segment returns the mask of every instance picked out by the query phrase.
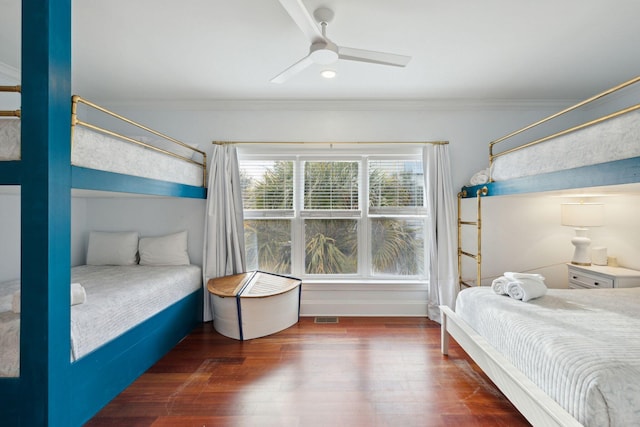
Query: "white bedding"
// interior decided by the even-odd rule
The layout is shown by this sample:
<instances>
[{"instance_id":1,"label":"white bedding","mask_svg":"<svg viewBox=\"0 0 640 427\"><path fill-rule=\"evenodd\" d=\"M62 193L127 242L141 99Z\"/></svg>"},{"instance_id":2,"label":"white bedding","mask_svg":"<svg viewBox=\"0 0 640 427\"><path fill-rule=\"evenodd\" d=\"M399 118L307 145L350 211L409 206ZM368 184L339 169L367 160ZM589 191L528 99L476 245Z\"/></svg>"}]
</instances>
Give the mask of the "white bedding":
<instances>
[{"instance_id":1,"label":"white bedding","mask_svg":"<svg viewBox=\"0 0 640 427\"><path fill-rule=\"evenodd\" d=\"M544 142L539 144L498 157L494 160L491 171L491 178L495 181L501 181L526 176L534 175L611 161L640 156L640 110L636 110L600 123Z\"/></svg>"},{"instance_id":2,"label":"white bedding","mask_svg":"<svg viewBox=\"0 0 640 427\"><path fill-rule=\"evenodd\" d=\"M0 377L16 376L19 371L19 323L20 315L12 312L12 301L14 292L19 289L20 282L17 280L0 284Z\"/></svg>"},{"instance_id":3,"label":"white bedding","mask_svg":"<svg viewBox=\"0 0 640 427\"><path fill-rule=\"evenodd\" d=\"M570 290L549 289L547 295L526 303L496 294L488 287L477 287L464 290L458 296L455 311L477 332L577 420L586 426L623 426L640 424L640 312L640 288L620 289Z\"/></svg>"},{"instance_id":4,"label":"white bedding","mask_svg":"<svg viewBox=\"0 0 640 427\"><path fill-rule=\"evenodd\" d=\"M0 161L13 160L20 160L20 120L13 118L0 119Z\"/></svg>"},{"instance_id":5,"label":"white bedding","mask_svg":"<svg viewBox=\"0 0 640 427\"><path fill-rule=\"evenodd\" d=\"M77 125L74 130L74 137L71 156L71 163L77 166L179 183L196 186L203 186L203 172L201 166L125 141ZM7 160L19 160L21 155L20 146L20 119L0 119L0 161ZM181 152L187 150L177 145ZM186 157L190 157L193 153L189 151Z\"/></svg>"},{"instance_id":6,"label":"white bedding","mask_svg":"<svg viewBox=\"0 0 640 427\"><path fill-rule=\"evenodd\" d=\"M72 282L82 284L86 291L87 296L86 303L71 306L71 360L76 360L87 354L184 297L201 288L201 269L197 266L136 266L80 266L72 269ZM16 376L18 372L19 348L18 344L19 330L19 316L11 311L11 296L19 287L19 281L5 282L0 288L0 376Z\"/></svg>"}]
</instances>

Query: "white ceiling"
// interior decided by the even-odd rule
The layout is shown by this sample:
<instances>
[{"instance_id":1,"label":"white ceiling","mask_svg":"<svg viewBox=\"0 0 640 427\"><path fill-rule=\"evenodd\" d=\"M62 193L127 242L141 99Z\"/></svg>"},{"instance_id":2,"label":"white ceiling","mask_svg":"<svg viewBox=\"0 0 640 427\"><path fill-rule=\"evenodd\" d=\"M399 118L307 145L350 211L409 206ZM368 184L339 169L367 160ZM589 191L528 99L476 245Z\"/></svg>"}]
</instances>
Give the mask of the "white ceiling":
<instances>
[{"instance_id":1,"label":"white ceiling","mask_svg":"<svg viewBox=\"0 0 640 427\"><path fill-rule=\"evenodd\" d=\"M329 37L339 45L390 52L413 56L406 69L341 60L333 66L339 75L333 81L320 78L317 64L283 84L269 83L270 79L308 53L308 41L277 0L73 0L73 91L98 102L208 101L219 100L371 100L492 99L581 99L640 74L640 0L548 0L526 1L502 0L302 0L311 12L318 6L332 7L336 16L327 29ZM19 68L19 0L0 0L0 72Z\"/></svg>"}]
</instances>

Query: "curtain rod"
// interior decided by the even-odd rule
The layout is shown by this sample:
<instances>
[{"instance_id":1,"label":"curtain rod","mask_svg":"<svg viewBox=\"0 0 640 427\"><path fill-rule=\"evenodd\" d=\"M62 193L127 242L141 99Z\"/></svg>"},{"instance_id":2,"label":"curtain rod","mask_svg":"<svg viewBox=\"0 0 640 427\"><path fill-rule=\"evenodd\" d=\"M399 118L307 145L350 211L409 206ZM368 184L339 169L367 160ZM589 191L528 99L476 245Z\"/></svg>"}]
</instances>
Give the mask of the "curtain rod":
<instances>
[{"instance_id":1,"label":"curtain rod","mask_svg":"<svg viewBox=\"0 0 640 427\"><path fill-rule=\"evenodd\" d=\"M256 141L212 141L212 144L221 145L231 145L235 144L242 145L258 144L256 145L269 144L277 145L290 144L313 144L318 145L323 144L327 145L346 144L365 144L363 145L372 144L421 144L444 145L448 145L449 141L396 141L392 142L386 141L375 141L365 142L361 141L357 142L339 141L330 142L326 141L318 142L307 141L303 142L284 141L280 142L274 141L266 141L262 142Z\"/></svg>"}]
</instances>

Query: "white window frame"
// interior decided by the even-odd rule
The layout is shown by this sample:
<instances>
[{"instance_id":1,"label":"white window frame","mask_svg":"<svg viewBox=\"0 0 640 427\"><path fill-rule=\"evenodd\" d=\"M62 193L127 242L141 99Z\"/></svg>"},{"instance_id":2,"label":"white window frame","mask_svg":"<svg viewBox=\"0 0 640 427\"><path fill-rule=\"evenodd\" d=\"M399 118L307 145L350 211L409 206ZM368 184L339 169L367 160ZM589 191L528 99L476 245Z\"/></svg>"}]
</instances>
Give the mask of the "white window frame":
<instances>
[{"instance_id":1,"label":"white window frame","mask_svg":"<svg viewBox=\"0 0 640 427\"><path fill-rule=\"evenodd\" d=\"M406 144L367 145L366 148L359 145L341 145L339 151L327 144L323 146L310 148L300 145L277 145L269 144L269 152L263 148L257 151L254 146L239 147L238 156L240 163L244 160L260 160L269 161L278 160L293 161L294 189L293 210L255 211L245 211L245 220L284 219L291 220L291 275L312 283L409 283L424 282L428 277L425 258L424 274L420 275L372 275L370 239L370 218L396 218L421 219L425 233L423 245L424 257L428 256L428 244L426 233L429 228L426 207L416 208L390 208L374 209L371 213L369 208L368 167L369 160L401 160L422 161L421 146ZM317 218L354 219L358 221L358 273L351 274L312 275L304 273L305 249L304 220ZM316 211L303 209L304 185L304 175L303 166L305 161L359 161L359 180L358 199L360 210L348 210Z\"/></svg>"}]
</instances>

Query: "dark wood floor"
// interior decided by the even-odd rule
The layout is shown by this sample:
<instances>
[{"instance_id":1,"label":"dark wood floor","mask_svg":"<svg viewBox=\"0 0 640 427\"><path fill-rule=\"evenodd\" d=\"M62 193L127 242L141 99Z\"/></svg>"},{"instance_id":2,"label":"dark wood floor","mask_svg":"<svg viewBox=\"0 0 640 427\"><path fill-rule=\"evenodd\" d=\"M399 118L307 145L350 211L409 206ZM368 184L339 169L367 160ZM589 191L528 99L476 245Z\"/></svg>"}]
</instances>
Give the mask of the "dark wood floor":
<instances>
[{"instance_id":1,"label":"dark wood floor","mask_svg":"<svg viewBox=\"0 0 640 427\"><path fill-rule=\"evenodd\" d=\"M315 324L313 318L302 318L299 323L286 330L268 337L242 342L224 337L215 332L210 322L198 327L167 355L118 396L88 423L88 427L111 426L143 427L210 426L298 426L303 427L326 426L529 426L527 422L454 342L449 357L440 355L439 324L420 318L340 318L338 324Z\"/></svg>"}]
</instances>

